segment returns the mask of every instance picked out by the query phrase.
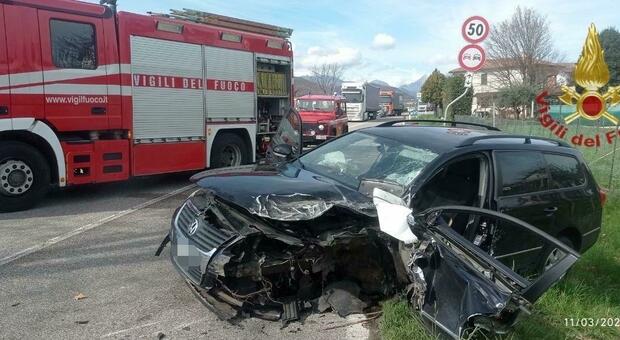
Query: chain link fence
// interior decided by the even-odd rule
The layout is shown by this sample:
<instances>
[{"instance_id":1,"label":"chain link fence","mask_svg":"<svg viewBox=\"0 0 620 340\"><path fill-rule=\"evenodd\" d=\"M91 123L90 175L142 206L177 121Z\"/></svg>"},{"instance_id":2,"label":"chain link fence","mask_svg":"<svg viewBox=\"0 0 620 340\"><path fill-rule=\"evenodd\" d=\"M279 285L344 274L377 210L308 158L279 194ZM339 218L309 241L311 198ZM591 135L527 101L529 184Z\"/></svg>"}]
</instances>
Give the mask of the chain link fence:
<instances>
[{"instance_id":1,"label":"chain link fence","mask_svg":"<svg viewBox=\"0 0 620 340\"><path fill-rule=\"evenodd\" d=\"M620 171L616 168L620 167L617 153L620 153L620 145L618 142L618 127L603 126L599 120L596 124L585 125L577 121L572 124L567 126L570 132L566 134L565 141L572 144L570 140L573 136L583 135L583 138L593 138L598 135L601 144L590 147L582 146L574 146L582 152L599 185L603 186L611 191L620 187ZM457 116L456 121L484 124L494 126L507 133L559 139L551 130L543 127L537 119L510 119L497 116L495 118L489 117L484 118L472 116ZM616 134L611 143L607 141L606 133L616 130Z\"/></svg>"}]
</instances>

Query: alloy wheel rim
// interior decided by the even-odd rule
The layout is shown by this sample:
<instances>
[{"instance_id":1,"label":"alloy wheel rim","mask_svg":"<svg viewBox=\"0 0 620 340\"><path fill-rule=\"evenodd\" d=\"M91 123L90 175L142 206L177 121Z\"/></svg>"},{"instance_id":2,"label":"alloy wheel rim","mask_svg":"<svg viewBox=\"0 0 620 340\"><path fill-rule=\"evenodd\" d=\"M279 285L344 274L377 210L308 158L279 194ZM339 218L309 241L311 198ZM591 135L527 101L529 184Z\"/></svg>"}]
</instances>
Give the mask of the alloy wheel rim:
<instances>
[{"instance_id":1,"label":"alloy wheel rim","mask_svg":"<svg viewBox=\"0 0 620 340\"><path fill-rule=\"evenodd\" d=\"M241 164L241 151L239 147L235 145L228 145L224 147L223 152L224 165L227 167L238 166Z\"/></svg>"},{"instance_id":2,"label":"alloy wheel rim","mask_svg":"<svg viewBox=\"0 0 620 340\"><path fill-rule=\"evenodd\" d=\"M0 192L6 195L13 196L21 195L30 190L34 182L34 175L31 168L24 162L20 160L16 160L12 159L0 164Z\"/></svg>"}]
</instances>

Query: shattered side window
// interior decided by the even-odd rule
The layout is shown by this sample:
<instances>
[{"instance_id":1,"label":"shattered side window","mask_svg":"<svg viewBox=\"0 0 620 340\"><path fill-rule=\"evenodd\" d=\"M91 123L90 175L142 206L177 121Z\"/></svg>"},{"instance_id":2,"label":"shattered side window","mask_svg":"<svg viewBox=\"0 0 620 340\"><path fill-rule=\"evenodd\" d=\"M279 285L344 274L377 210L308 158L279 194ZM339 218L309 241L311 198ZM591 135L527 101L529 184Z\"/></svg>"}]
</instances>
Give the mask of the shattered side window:
<instances>
[{"instance_id":1,"label":"shattered side window","mask_svg":"<svg viewBox=\"0 0 620 340\"><path fill-rule=\"evenodd\" d=\"M300 160L307 170L332 178L349 186L358 188L362 180L374 180L391 182L404 187L413 181L427 164L437 157L437 154L392 140L359 132L347 135L325 145L301 157Z\"/></svg>"},{"instance_id":2,"label":"shattered side window","mask_svg":"<svg viewBox=\"0 0 620 340\"><path fill-rule=\"evenodd\" d=\"M472 213L444 211L435 219L435 225L441 225L454 231L471 244L489 255L520 276L530 281L537 279L543 271L548 269L568 254L561 251L551 252L554 247L548 240L533 232L520 227L514 223L499 218Z\"/></svg>"}]
</instances>

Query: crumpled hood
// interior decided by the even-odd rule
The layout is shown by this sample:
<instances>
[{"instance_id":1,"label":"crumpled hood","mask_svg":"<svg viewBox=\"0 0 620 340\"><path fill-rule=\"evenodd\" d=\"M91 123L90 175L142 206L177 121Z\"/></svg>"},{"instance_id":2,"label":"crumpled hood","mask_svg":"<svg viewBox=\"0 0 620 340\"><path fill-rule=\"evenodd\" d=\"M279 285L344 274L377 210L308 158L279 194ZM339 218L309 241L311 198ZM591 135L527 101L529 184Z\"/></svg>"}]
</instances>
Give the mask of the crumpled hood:
<instances>
[{"instance_id":1,"label":"crumpled hood","mask_svg":"<svg viewBox=\"0 0 620 340\"><path fill-rule=\"evenodd\" d=\"M376 210L371 198L367 197L356 191L323 177L288 164L279 166L263 165L254 165L231 168L208 170L193 176L192 179L202 188L210 191L215 195L224 200L244 208L253 214L278 221L298 221L315 219L336 206L350 209L367 216L376 217Z\"/></svg>"}]
</instances>

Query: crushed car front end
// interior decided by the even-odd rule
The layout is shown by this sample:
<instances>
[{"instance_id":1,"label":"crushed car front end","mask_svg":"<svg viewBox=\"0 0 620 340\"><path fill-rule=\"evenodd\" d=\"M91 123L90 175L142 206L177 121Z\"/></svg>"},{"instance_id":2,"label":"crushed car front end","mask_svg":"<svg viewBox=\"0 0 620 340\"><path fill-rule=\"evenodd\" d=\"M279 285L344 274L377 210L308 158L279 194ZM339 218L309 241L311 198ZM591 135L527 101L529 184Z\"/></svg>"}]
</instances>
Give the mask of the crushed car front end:
<instances>
[{"instance_id":1,"label":"crushed car front end","mask_svg":"<svg viewBox=\"0 0 620 340\"><path fill-rule=\"evenodd\" d=\"M407 280L403 265L397 253L398 241L380 232L375 218L345 206L322 201L305 195L296 200L286 195L287 200L280 200L278 195L256 196L253 204L244 207L224 199L211 190L204 188L194 193L175 213L169 237L171 244L170 255L173 263L198 297L222 319L230 319L243 315L286 322L298 319L303 310L325 311L330 309L342 316L360 312L377 302L393 295L404 286Z\"/></svg>"}]
</instances>

